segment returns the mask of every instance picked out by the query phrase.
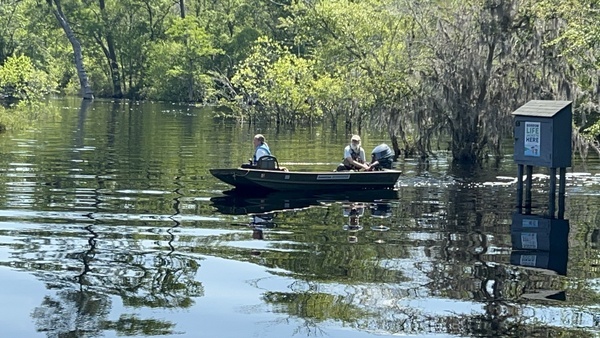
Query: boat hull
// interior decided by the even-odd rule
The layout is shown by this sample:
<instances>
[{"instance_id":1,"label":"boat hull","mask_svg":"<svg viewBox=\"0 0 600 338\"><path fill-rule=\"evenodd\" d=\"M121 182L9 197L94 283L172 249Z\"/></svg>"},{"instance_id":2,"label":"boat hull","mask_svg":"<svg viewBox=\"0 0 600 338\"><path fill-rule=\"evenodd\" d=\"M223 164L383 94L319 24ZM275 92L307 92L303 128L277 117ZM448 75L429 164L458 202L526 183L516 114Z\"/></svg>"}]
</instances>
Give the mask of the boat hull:
<instances>
[{"instance_id":1,"label":"boat hull","mask_svg":"<svg viewBox=\"0 0 600 338\"><path fill-rule=\"evenodd\" d=\"M257 190L284 191L330 191L349 190L394 188L402 171L393 170L353 172L355 171L341 172L298 172L274 170L236 168L234 169L210 169L210 173L218 179L240 190L252 191Z\"/></svg>"}]
</instances>

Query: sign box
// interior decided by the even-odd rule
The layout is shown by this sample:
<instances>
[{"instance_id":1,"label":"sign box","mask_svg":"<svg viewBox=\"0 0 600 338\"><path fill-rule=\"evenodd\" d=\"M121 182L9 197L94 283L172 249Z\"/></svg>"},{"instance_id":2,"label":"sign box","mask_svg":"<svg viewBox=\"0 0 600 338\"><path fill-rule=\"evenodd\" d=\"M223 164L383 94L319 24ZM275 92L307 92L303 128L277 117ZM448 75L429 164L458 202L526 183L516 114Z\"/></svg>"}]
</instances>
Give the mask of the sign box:
<instances>
[{"instance_id":1,"label":"sign box","mask_svg":"<svg viewBox=\"0 0 600 338\"><path fill-rule=\"evenodd\" d=\"M565 168L571 166L572 150L572 101L565 101L531 100L512 113L514 117L514 159L517 164L555 168Z\"/></svg>"}]
</instances>

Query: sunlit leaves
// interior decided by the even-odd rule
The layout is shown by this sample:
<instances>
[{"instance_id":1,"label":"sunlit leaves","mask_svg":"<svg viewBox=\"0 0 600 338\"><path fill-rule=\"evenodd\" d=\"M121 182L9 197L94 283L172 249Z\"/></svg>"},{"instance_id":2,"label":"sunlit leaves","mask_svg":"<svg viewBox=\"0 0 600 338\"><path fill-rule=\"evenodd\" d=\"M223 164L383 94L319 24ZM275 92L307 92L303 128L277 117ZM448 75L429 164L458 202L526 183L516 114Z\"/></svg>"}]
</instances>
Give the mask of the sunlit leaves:
<instances>
[{"instance_id":1,"label":"sunlit leaves","mask_svg":"<svg viewBox=\"0 0 600 338\"><path fill-rule=\"evenodd\" d=\"M165 100L188 101L206 101L214 98L209 97L214 94L212 86L211 77L207 75L205 64L211 57L222 52L218 49L213 47L211 38L194 17L188 16L183 19L176 19L166 33L168 39L156 43L152 46L150 54L150 64L151 84L146 90L146 95Z\"/></svg>"},{"instance_id":2,"label":"sunlit leaves","mask_svg":"<svg viewBox=\"0 0 600 338\"><path fill-rule=\"evenodd\" d=\"M290 112L292 116L305 117L312 115L321 116L319 109L312 109L310 99L312 98L313 74L313 62L305 59L299 58L291 54L286 54L274 63L272 68L268 69L266 73L266 78L269 85L268 89L264 96L266 102L273 104L284 112Z\"/></svg>"},{"instance_id":3,"label":"sunlit leaves","mask_svg":"<svg viewBox=\"0 0 600 338\"><path fill-rule=\"evenodd\" d=\"M293 17L282 23L287 27L293 27L299 32L298 41L309 46L308 50L318 62L317 66L321 71L343 81L349 100L361 101L363 111L372 111L373 106L368 106L365 99L372 98L384 105L388 105L407 94L406 78L410 70L410 61L407 57L405 38L411 23L398 9L393 1L360 1L336 0L334 1L298 2L292 8Z\"/></svg>"},{"instance_id":4,"label":"sunlit leaves","mask_svg":"<svg viewBox=\"0 0 600 338\"><path fill-rule=\"evenodd\" d=\"M24 101L22 102L33 103L41 100L45 94L48 94L51 90L50 84L45 73L35 68L30 58L24 55L8 57L3 65L0 68L0 97L9 100L13 100L16 102Z\"/></svg>"},{"instance_id":5,"label":"sunlit leaves","mask_svg":"<svg viewBox=\"0 0 600 338\"><path fill-rule=\"evenodd\" d=\"M544 0L538 2L532 7L535 14L544 19L550 21L555 21L559 23L561 28L559 37L550 42L554 44L560 44L565 54L570 54L571 57L587 59L593 63L596 67L600 66L598 59L598 55L590 48L594 48L600 44L600 26L597 24L600 19L600 3L596 0Z\"/></svg>"},{"instance_id":6,"label":"sunlit leaves","mask_svg":"<svg viewBox=\"0 0 600 338\"><path fill-rule=\"evenodd\" d=\"M261 37L254 46L250 55L245 59L243 63L238 66L235 76L232 78L232 82L241 88L245 97L241 98L245 101L257 96L263 87L267 86L266 74L271 65L284 53L283 48L269 38Z\"/></svg>"},{"instance_id":7,"label":"sunlit leaves","mask_svg":"<svg viewBox=\"0 0 600 338\"><path fill-rule=\"evenodd\" d=\"M10 129L17 129L27 126L28 118L36 115L33 111L38 112L44 96L52 91L52 82L48 80L47 74L34 67L31 59L24 55L8 57L0 68L0 132ZM5 109L2 105L9 107L10 109Z\"/></svg>"},{"instance_id":8,"label":"sunlit leaves","mask_svg":"<svg viewBox=\"0 0 600 338\"><path fill-rule=\"evenodd\" d=\"M287 8L292 15L280 19L279 27L294 36L295 47L283 48L284 44L262 39L257 44L258 48L239 68L234 81L246 92L246 97L256 97L262 105L266 105L266 112L276 110L279 116L287 114L291 120L308 116L319 117L326 113L336 115L338 111L356 111L358 115L372 112L376 104L382 107L393 104L394 100L407 94L408 90L406 78L409 68L404 40L407 22L391 1L357 1L335 0L337 1L295 2Z\"/></svg>"},{"instance_id":9,"label":"sunlit leaves","mask_svg":"<svg viewBox=\"0 0 600 338\"><path fill-rule=\"evenodd\" d=\"M174 20L173 24L166 31L167 36L173 41L184 46L185 55L189 58L200 58L209 55L217 54L219 51L212 47L211 37L199 23L196 18L190 16L185 17L187 18Z\"/></svg>"},{"instance_id":10,"label":"sunlit leaves","mask_svg":"<svg viewBox=\"0 0 600 338\"><path fill-rule=\"evenodd\" d=\"M583 124L590 124L590 117L592 125L597 119L597 114L600 109L600 104L597 99L600 86L599 76L600 66L600 53L598 52L600 44L600 2L596 0L543 0L535 3L532 7L532 13L551 24L556 33L547 40L546 44L555 48L566 61L564 68L569 70L569 77L573 79L569 86L575 89L573 97L568 99L575 99L577 105L582 107L574 117ZM585 130L584 134L593 146L600 134L597 121L593 126Z\"/></svg>"},{"instance_id":11,"label":"sunlit leaves","mask_svg":"<svg viewBox=\"0 0 600 338\"><path fill-rule=\"evenodd\" d=\"M0 26L0 64L2 64L6 58L16 52L23 52L23 49L27 48L27 31L26 26L28 22L25 12L26 6L19 1L15 0L8 0L6 1L0 1L0 22L2 23Z\"/></svg>"}]
</instances>

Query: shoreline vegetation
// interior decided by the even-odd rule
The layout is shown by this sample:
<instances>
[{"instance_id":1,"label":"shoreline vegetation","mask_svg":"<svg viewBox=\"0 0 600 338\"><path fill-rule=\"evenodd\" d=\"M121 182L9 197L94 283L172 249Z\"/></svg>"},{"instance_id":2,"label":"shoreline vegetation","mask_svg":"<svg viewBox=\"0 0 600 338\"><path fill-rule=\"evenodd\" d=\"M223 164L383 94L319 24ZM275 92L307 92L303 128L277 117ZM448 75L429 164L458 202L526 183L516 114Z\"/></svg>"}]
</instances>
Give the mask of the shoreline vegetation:
<instances>
[{"instance_id":1,"label":"shoreline vegetation","mask_svg":"<svg viewBox=\"0 0 600 338\"><path fill-rule=\"evenodd\" d=\"M219 107L214 116L249 121L267 121L275 128L297 124L319 122L335 124L342 120L348 133L361 133L366 129L387 131L396 156L425 158L434 155L437 149L448 149L455 162L476 164L488 158L502 158L501 144L512 137L512 112L530 100L573 100L574 149L584 159L591 151L600 154L600 94L599 73L600 13L595 3L586 0L426 1L400 0L298 0L276 1L241 0L214 2L151 0L140 2L105 0L86 1L62 0L9 0L0 9L0 21L4 23L0 37L0 100L5 105L0 111L0 132L19 118L16 112L40 111L39 103L50 94L78 95L84 99L102 98L167 101ZM449 141L440 144L441 137L449 135Z\"/></svg>"}]
</instances>

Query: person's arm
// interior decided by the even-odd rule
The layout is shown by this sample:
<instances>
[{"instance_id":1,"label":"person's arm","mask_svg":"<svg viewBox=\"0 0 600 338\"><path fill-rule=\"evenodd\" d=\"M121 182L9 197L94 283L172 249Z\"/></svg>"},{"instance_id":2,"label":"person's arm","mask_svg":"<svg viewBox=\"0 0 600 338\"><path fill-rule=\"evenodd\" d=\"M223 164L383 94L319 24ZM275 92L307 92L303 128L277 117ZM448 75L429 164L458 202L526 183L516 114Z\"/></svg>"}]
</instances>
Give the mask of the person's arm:
<instances>
[{"instance_id":1,"label":"person's arm","mask_svg":"<svg viewBox=\"0 0 600 338\"><path fill-rule=\"evenodd\" d=\"M369 166L353 159L350 153L349 147L348 146L345 150L345 158L348 162L356 167L361 168L365 170L369 170Z\"/></svg>"},{"instance_id":2,"label":"person's arm","mask_svg":"<svg viewBox=\"0 0 600 338\"><path fill-rule=\"evenodd\" d=\"M380 163L377 161L373 161L375 162L370 163L367 170L371 171L375 169L375 167Z\"/></svg>"}]
</instances>

